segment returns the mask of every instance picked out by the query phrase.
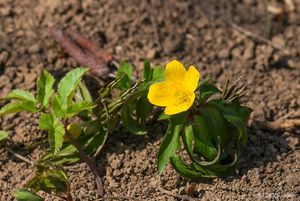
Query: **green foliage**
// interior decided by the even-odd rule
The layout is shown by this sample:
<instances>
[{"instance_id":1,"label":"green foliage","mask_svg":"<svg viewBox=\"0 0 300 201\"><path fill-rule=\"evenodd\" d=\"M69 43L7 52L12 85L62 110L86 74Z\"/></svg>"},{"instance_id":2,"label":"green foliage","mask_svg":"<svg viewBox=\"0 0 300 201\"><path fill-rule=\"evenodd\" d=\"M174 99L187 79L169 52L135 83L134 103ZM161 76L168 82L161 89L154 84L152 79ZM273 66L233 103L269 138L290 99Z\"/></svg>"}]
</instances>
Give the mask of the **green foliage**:
<instances>
[{"instance_id":1,"label":"green foliage","mask_svg":"<svg viewBox=\"0 0 300 201\"><path fill-rule=\"evenodd\" d=\"M221 99L212 99L212 95L221 93L221 91L207 81L203 81L199 86L200 91L199 98L201 104L197 105L192 112L186 112L185 117L177 115L170 116L162 114L159 119L169 119L170 123L164 139L161 145L158 156L158 169L160 174L163 170L163 167L170 161L175 170L183 177L190 180L205 177L213 177L217 176L222 177L226 176L232 173L238 160L239 147L241 143L246 143L247 139L247 122L252 110L246 107L241 106L238 102L232 102ZM180 135L185 149L188 154L190 159L188 163L181 158L180 154L176 153L180 146ZM170 126L176 121L180 128L176 130Z\"/></svg>"},{"instance_id":2,"label":"green foliage","mask_svg":"<svg viewBox=\"0 0 300 201\"><path fill-rule=\"evenodd\" d=\"M74 122L74 115L82 119L83 123L77 123L80 135L74 140L78 143L85 154L96 157L104 145L109 134L115 131L119 122L130 132L137 135L143 135L147 133L149 120L156 120L159 114L159 120L168 120L168 128L158 151L157 160L158 173L161 174L169 162L183 178L191 180L203 177L227 176L233 171L237 163L240 145L247 142L247 123L252 110L239 104L238 100L242 96L245 85L239 86L236 81L230 88L228 81L224 90L218 89L206 79L200 82L196 91L196 100L193 106L188 110L179 114L169 116L163 113L156 112L152 113L153 107L147 99L148 90L151 84L164 80L164 68L160 66L152 68L149 61L145 61L143 78L136 81L132 80L133 67L123 60L120 64L116 79L99 90L97 99L93 101L90 92L82 80L83 75L87 72L88 68L77 68L66 74L59 82L57 90L53 88L55 80L51 74L44 70L37 81L37 94L36 98L29 92L17 89L8 94L3 100L11 101L0 109L0 116L18 112L39 112L39 128L48 132L49 149L36 164L37 168L36 176L25 186L32 189L36 192L40 190L50 193L70 192L68 178L62 167L76 163L82 158L73 141L65 137L65 126ZM14 195L17 200L43 200L38 195L26 190L18 190ZM7 139L8 135L5 131L0 131L0 141ZM182 157L182 148L188 155L188 159ZM117 94L112 92L118 90Z\"/></svg>"},{"instance_id":3,"label":"green foliage","mask_svg":"<svg viewBox=\"0 0 300 201\"><path fill-rule=\"evenodd\" d=\"M0 142L5 140L8 139L8 133L4 131L0 130Z\"/></svg>"},{"instance_id":4,"label":"green foliage","mask_svg":"<svg viewBox=\"0 0 300 201\"><path fill-rule=\"evenodd\" d=\"M151 69L150 62L147 60L145 60L144 63L144 78L147 82L148 81L152 79L153 69Z\"/></svg>"},{"instance_id":5,"label":"green foliage","mask_svg":"<svg viewBox=\"0 0 300 201\"><path fill-rule=\"evenodd\" d=\"M125 104L121 111L121 118L123 126L130 132L135 134L138 135L142 135L147 134L146 123L146 121L152 109L151 105L148 101L146 97L146 93L144 96L142 96L136 100L137 99L133 99ZM133 117L133 113L135 113L135 118Z\"/></svg>"},{"instance_id":6,"label":"green foliage","mask_svg":"<svg viewBox=\"0 0 300 201\"><path fill-rule=\"evenodd\" d=\"M119 67L117 74L117 77L119 77L124 74L126 75L122 78L122 80L118 83L118 87L122 90L125 90L129 88L130 88L131 84L131 80L133 69L131 65L125 61L121 61Z\"/></svg>"},{"instance_id":7,"label":"green foliage","mask_svg":"<svg viewBox=\"0 0 300 201\"><path fill-rule=\"evenodd\" d=\"M171 157L175 155L176 150L180 147L179 138L180 132L183 125L181 124L175 124L175 123L171 121L170 123L167 131L160 147L157 158L157 161L158 171L160 175L163 171L167 163L168 164L169 162Z\"/></svg>"},{"instance_id":8,"label":"green foliage","mask_svg":"<svg viewBox=\"0 0 300 201\"><path fill-rule=\"evenodd\" d=\"M67 175L62 169L54 168L50 168L46 166L40 165L39 164L36 176L27 183L26 186L28 188L34 189L36 192L40 190L44 191L48 193L54 192L56 193L67 192L69 183Z\"/></svg>"},{"instance_id":9,"label":"green foliage","mask_svg":"<svg viewBox=\"0 0 300 201\"><path fill-rule=\"evenodd\" d=\"M70 105L67 110L66 113L67 113L66 117L71 117L76 115L82 111L87 110L89 110L94 108L97 106L93 103L88 101L82 101L80 102L76 102Z\"/></svg>"},{"instance_id":10,"label":"green foliage","mask_svg":"<svg viewBox=\"0 0 300 201\"><path fill-rule=\"evenodd\" d=\"M1 116L13 113L22 112L29 112L33 113L38 112L38 108L37 110L35 103L31 101L19 101L15 102L12 102L8 104L1 108L0 112L0 116Z\"/></svg>"},{"instance_id":11,"label":"green foliage","mask_svg":"<svg viewBox=\"0 0 300 201\"><path fill-rule=\"evenodd\" d=\"M49 100L53 92L53 85L55 81L54 77L48 72L45 70L43 70L37 82L37 99L39 103L46 107L48 106Z\"/></svg>"},{"instance_id":12,"label":"green foliage","mask_svg":"<svg viewBox=\"0 0 300 201\"><path fill-rule=\"evenodd\" d=\"M201 83L200 84L200 88L199 86L200 92L200 97L199 97L201 101L206 101L209 97L213 95L222 92L219 89L210 83L208 82L210 81L206 80Z\"/></svg>"},{"instance_id":13,"label":"green foliage","mask_svg":"<svg viewBox=\"0 0 300 201\"><path fill-rule=\"evenodd\" d=\"M152 73L152 79L150 80L157 82L162 81L164 78L164 68L161 66L155 66L157 67L153 68Z\"/></svg>"},{"instance_id":14,"label":"green foliage","mask_svg":"<svg viewBox=\"0 0 300 201\"><path fill-rule=\"evenodd\" d=\"M51 147L53 154L55 154L59 151L62 146L63 142L63 137L65 133L65 129L63 125L62 125L57 117L52 114L42 114L39 119L39 127L40 129L48 131L48 137Z\"/></svg>"},{"instance_id":15,"label":"green foliage","mask_svg":"<svg viewBox=\"0 0 300 201\"><path fill-rule=\"evenodd\" d=\"M99 121L87 121L89 122L84 122L81 126L84 133L79 137L76 140L80 145L87 155L94 155L98 150L98 149L102 147L105 141L107 133L103 130L102 126L97 122ZM43 156L41 161L42 161L53 164L54 165L71 165L81 160L77 149L69 142L64 145L62 149L54 155L50 153L48 153Z\"/></svg>"},{"instance_id":16,"label":"green foliage","mask_svg":"<svg viewBox=\"0 0 300 201\"><path fill-rule=\"evenodd\" d=\"M62 111L66 111L71 103L76 89L82 77L88 70L87 68L77 68L73 70L66 74L66 76L62 78L58 85L57 96L56 100Z\"/></svg>"},{"instance_id":17,"label":"green foliage","mask_svg":"<svg viewBox=\"0 0 300 201\"><path fill-rule=\"evenodd\" d=\"M19 201L43 201L43 200L40 196L35 193L29 191L25 189L20 189L13 193L14 198L15 198Z\"/></svg>"},{"instance_id":18,"label":"green foliage","mask_svg":"<svg viewBox=\"0 0 300 201\"><path fill-rule=\"evenodd\" d=\"M22 90L18 89L15 89L6 96L5 99L15 99L28 102L36 102L35 98L34 98L33 94L27 91Z\"/></svg>"}]
</instances>

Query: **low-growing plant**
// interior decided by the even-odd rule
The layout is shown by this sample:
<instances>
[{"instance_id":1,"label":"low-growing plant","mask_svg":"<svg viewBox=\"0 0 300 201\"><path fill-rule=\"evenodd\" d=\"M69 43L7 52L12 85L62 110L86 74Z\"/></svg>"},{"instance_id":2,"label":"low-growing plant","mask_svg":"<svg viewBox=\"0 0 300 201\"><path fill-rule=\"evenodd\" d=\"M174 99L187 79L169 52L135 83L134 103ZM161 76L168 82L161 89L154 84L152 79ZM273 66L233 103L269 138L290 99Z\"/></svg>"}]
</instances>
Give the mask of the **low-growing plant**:
<instances>
[{"instance_id":1,"label":"low-growing plant","mask_svg":"<svg viewBox=\"0 0 300 201\"><path fill-rule=\"evenodd\" d=\"M106 141L110 133L115 132L119 124L135 135L147 135L147 126L155 120L164 120L168 121L168 127L157 156L157 165L159 175L169 162L180 175L188 180L192 180L204 177L222 177L231 174L237 164L240 146L247 142L246 128L251 109L240 105L239 100L245 92L245 85L239 85L237 81L231 85L228 79L223 89L216 88L209 79L200 81L200 73L193 65L187 70L180 62L173 60L167 64L166 69L160 66L151 68L148 61L144 61L144 73L143 78L136 80L132 77L132 66L126 62L121 62L115 79L98 91L96 99L92 99L90 92L81 78L88 72L88 68L78 68L69 72L59 82L56 89L54 87L56 80L50 73L44 70L37 81L37 91L36 95L24 90L16 89L9 93L3 100L11 101L0 110L0 116L18 112L24 112L37 113L39 117L39 128L48 133L49 149L39 160L34 162L36 172L35 176L26 184L25 189L19 190L13 194L19 200L43 200L36 193L42 191L59 195L66 192L67 200L72 200L67 172L68 166L77 163L82 159L87 163L95 177L98 195L102 197L104 193L102 183L92 159L98 155ZM153 114L153 105L164 107L164 112L159 109L159 117ZM7 139L7 132L0 131L0 140Z\"/></svg>"}]
</instances>

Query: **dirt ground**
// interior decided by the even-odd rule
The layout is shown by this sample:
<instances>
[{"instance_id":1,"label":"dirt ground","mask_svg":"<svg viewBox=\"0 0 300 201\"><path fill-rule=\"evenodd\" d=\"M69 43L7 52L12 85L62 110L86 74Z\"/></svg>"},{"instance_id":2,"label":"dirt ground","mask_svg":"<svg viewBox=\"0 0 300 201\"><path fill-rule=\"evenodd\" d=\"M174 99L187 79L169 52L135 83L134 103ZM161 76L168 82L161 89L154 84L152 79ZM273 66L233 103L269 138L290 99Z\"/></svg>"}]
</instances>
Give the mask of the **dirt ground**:
<instances>
[{"instance_id":1,"label":"dirt ground","mask_svg":"<svg viewBox=\"0 0 300 201\"><path fill-rule=\"evenodd\" d=\"M193 195L196 200L300 200L300 159L299 144L300 132L299 127L274 131L264 130L256 121L273 121L280 118L285 119L300 118L300 1L292 0L295 8L276 14L265 15L263 1L257 0L201 0L182 1L170 0L161 1L131 0L124 1L112 0L103 1L85 0L70 0L66 1L54 0L22 0L0 0L0 89L2 97L14 88L19 88L34 91L36 87L35 82L43 67L59 77L78 64L69 56L62 49L48 34L49 27L58 24L78 31L83 35L95 41L118 60L127 59L133 64L137 72L141 69L144 58L149 58L151 63L164 65L174 57L182 61L187 65L192 64L198 67L203 77L214 77L220 85L228 75L235 78L242 74L246 75L246 80L249 85L247 94L242 103L254 109L248 127L249 143L243 149L240 162L234 175L223 179L207 180L189 183L194 188ZM184 188L188 185L169 165L162 176L158 176L156 166L156 157L163 135L161 125L151 128L152 132L142 137L122 132L111 135L105 148L96 162L105 185L106 196L111 200L180 200L178 194L185 194ZM36 117L21 113L0 118L0 129L8 131L13 142L12 149L34 160L38 159L45 148L41 145L34 148L27 148L44 139L46 135L38 130ZM33 177L34 169L30 165L15 158L2 147L0 151L0 200L13 200L12 193ZM78 200L96 200L94 178L83 162L70 168L72 194ZM63 200L52 195L45 195L47 200ZM283 0L274 5L275 0L270 2L277 8L285 4ZM256 36L266 37L269 31L270 41L264 41ZM248 37L246 32L241 31L241 27L256 35ZM266 20L269 16L271 24Z\"/></svg>"}]
</instances>

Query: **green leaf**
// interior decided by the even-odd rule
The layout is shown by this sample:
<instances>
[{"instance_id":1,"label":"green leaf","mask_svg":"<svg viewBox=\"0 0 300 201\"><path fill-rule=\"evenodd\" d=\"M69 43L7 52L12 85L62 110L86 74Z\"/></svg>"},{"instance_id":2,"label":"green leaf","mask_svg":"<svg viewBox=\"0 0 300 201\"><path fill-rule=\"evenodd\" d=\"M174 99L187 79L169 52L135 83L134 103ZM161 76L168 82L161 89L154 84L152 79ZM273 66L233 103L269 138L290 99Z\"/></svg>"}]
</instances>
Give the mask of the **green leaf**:
<instances>
[{"instance_id":1,"label":"green leaf","mask_svg":"<svg viewBox=\"0 0 300 201\"><path fill-rule=\"evenodd\" d=\"M94 101L92 99L92 97L89 90L88 89L84 81L82 80L80 83L79 81L78 90L79 95L80 93L80 97L79 101L86 101L90 102Z\"/></svg>"},{"instance_id":2,"label":"green leaf","mask_svg":"<svg viewBox=\"0 0 300 201\"><path fill-rule=\"evenodd\" d=\"M194 135L194 130L192 125L187 125L184 130L182 137L185 148L193 162L200 166L206 166L214 164L219 161L221 151L219 147L217 152L214 148L213 151L215 151L218 153L214 153L214 158L209 161L202 161L197 159L194 155L192 145L193 147ZM206 153L202 156L206 156L206 159L208 154ZM212 151L210 150L204 150L207 151ZM196 141L195 144L197 143ZM209 154L211 154L210 152Z\"/></svg>"},{"instance_id":3,"label":"green leaf","mask_svg":"<svg viewBox=\"0 0 300 201\"><path fill-rule=\"evenodd\" d=\"M84 150L86 154L90 155L94 155L98 149L100 150L104 143L107 136L107 134L99 123L98 121L90 121L88 122L84 122L81 126L83 130L84 134L78 137L76 140L79 144ZM79 154L76 148L69 142L67 142L61 150L55 155L49 154L49 153L43 156L41 160L49 162L54 165L70 165L74 164L79 161L81 159Z\"/></svg>"},{"instance_id":4,"label":"green leaf","mask_svg":"<svg viewBox=\"0 0 300 201\"><path fill-rule=\"evenodd\" d=\"M160 175L162 173L165 167L169 162L171 157L176 155L175 154L176 150L180 147L179 137L181 129L183 125L181 124L173 124L175 123L171 121L171 122L169 125L168 129L160 147L157 158L158 171Z\"/></svg>"},{"instance_id":5,"label":"green leaf","mask_svg":"<svg viewBox=\"0 0 300 201\"><path fill-rule=\"evenodd\" d=\"M226 120L234 126L237 130L239 134L239 140L242 140L243 144L247 143L247 123L249 118L252 111L253 110L247 107L241 106L237 103L227 102L223 100L213 100L208 103L219 109Z\"/></svg>"},{"instance_id":6,"label":"green leaf","mask_svg":"<svg viewBox=\"0 0 300 201\"><path fill-rule=\"evenodd\" d=\"M13 197L19 201L42 201L45 200L38 195L25 189L20 189L15 192L14 191Z\"/></svg>"},{"instance_id":7,"label":"green leaf","mask_svg":"<svg viewBox=\"0 0 300 201\"><path fill-rule=\"evenodd\" d=\"M164 68L161 66L157 66L153 68L152 79L152 81L159 82L159 81L163 81L164 79Z\"/></svg>"},{"instance_id":8,"label":"green leaf","mask_svg":"<svg viewBox=\"0 0 300 201\"><path fill-rule=\"evenodd\" d=\"M122 125L130 132L137 135L143 135L147 134L147 132L145 126L146 125L139 124L135 119L134 121L133 117L132 117L135 104L134 105L133 102L126 104L122 107L121 114Z\"/></svg>"},{"instance_id":9,"label":"green leaf","mask_svg":"<svg viewBox=\"0 0 300 201\"><path fill-rule=\"evenodd\" d=\"M117 74L117 77L119 77L124 74L127 75L123 77L118 84L118 87L123 90L125 90L129 88L130 88L131 82L131 80L133 69L131 65L125 61L121 61L119 67Z\"/></svg>"},{"instance_id":10,"label":"green leaf","mask_svg":"<svg viewBox=\"0 0 300 201\"><path fill-rule=\"evenodd\" d=\"M217 156L218 152L218 148L214 145L217 144L219 140L218 139L215 135L211 133L204 120L203 117L199 116L195 116L194 118L193 125L193 135L195 139L194 147L194 151L195 153L205 157L206 159L210 161L214 160Z\"/></svg>"},{"instance_id":11,"label":"green leaf","mask_svg":"<svg viewBox=\"0 0 300 201\"><path fill-rule=\"evenodd\" d=\"M163 112L164 113L161 113L158 119L159 120L170 120L170 115L168 115Z\"/></svg>"},{"instance_id":12,"label":"green leaf","mask_svg":"<svg viewBox=\"0 0 300 201\"><path fill-rule=\"evenodd\" d=\"M5 131L0 130L0 142L4 140L8 139L8 133Z\"/></svg>"},{"instance_id":13,"label":"green leaf","mask_svg":"<svg viewBox=\"0 0 300 201\"><path fill-rule=\"evenodd\" d=\"M62 108L64 107L62 106L60 101L57 95L53 97L52 100L52 110L55 115L55 116L60 117L65 117L67 114L66 108Z\"/></svg>"},{"instance_id":14,"label":"green leaf","mask_svg":"<svg viewBox=\"0 0 300 201\"><path fill-rule=\"evenodd\" d=\"M53 154L55 154L59 151L62 146L63 142L63 137L65 133L65 129L64 127L54 115L50 114L42 114L39 119L39 127L40 129L48 131L48 137L51 147Z\"/></svg>"},{"instance_id":15,"label":"green leaf","mask_svg":"<svg viewBox=\"0 0 300 201\"><path fill-rule=\"evenodd\" d=\"M147 119L148 119L150 115L153 108L152 103L151 105L147 97L147 94L143 94L137 101L136 106L136 112L138 119L142 122L140 123L145 124Z\"/></svg>"},{"instance_id":16,"label":"green leaf","mask_svg":"<svg viewBox=\"0 0 300 201\"><path fill-rule=\"evenodd\" d=\"M38 111L39 110L35 107L35 103L31 101L19 101L15 102L12 102L8 104L1 108L0 112L0 116L1 116L12 113L22 112L24 111L34 113Z\"/></svg>"},{"instance_id":17,"label":"green leaf","mask_svg":"<svg viewBox=\"0 0 300 201\"><path fill-rule=\"evenodd\" d=\"M247 142L247 125L245 123L242 119L238 118L235 116L228 115L224 115L224 118L228 120L229 122L235 126L239 134L239 140L241 140L245 145Z\"/></svg>"},{"instance_id":18,"label":"green leaf","mask_svg":"<svg viewBox=\"0 0 300 201\"><path fill-rule=\"evenodd\" d=\"M96 105L91 102L86 101L82 101L80 102L76 102L74 103L70 106L69 107L67 111L67 117L71 117L77 114L82 111L92 109L96 107Z\"/></svg>"},{"instance_id":19,"label":"green leaf","mask_svg":"<svg viewBox=\"0 0 300 201\"><path fill-rule=\"evenodd\" d=\"M38 102L42 104L45 107L47 107L49 102L49 100L53 92L53 85L55 81L54 77L48 72L45 70L43 70L37 82L37 98Z\"/></svg>"},{"instance_id":20,"label":"green leaf","mask_svg":"<svg viewBox=\"0 0 300 201\"><path fill-rule=\"evenodd\" d=\"M50 168L39 167L39 170L34 178L29 181L26 185L26 187L34 189L36 191L42 190L48 193L55 192L55 193L62 192L67 192L68 187L68 181L69 183L66 173L61 169L54 168L48 169Z\"/></svg>"},{"instance_id":21,"label":"green leaf","mask_svg":"<svg viewBox=\"0 0 300 201\"><path fill-rule=\"evenodd\" d=\"M209 104L211 104L219 109L222 113L222 114L227 115L234 116L241 119L244 123L247 123L248 120L252 111L253 111L252 109L244 106L241 106L237 103L228 102L224 100L220 99L216 100L213 100L209 101Z\"/></svg>"},{"instance_id":22,"label":"green leaf","mask_svg":"<svg viewBox=\"0 0 300 201\"><path fill-rule=\"evenodd\" d=\"M57 95L57 99L63 110L66 111L68 106L68 104L70 104L74 95L76 89L82 77L88 70L88 68L79 68L75 69L66 74L66 76L62 78L58 85Z\"/></svg>"},{"instance_id":23,"label":"green leaf","mask_svg":"<svg viewBox=\"0 0 300 201\"><path fill-rule=\"evenodd\" d=\"M222 115L220 111L214 107L207 105L206 107L201 109L200 112L202 118L207 129L206 129L209 133L209 135L213 137L213 141L214 145L216 145L220 144L222 148L222 146L227 144L231 139L230 129L229 125Z\"/></svg>"},{"instance_id":24,"label":"green leaf","mask_svg":"<svg viewBox=\"0 0 300 201\"><path fill-rule=\"evenodd\" d=\"M231 174L234 170L237 164L238 158L237 154L235 153L234 152L233 157L229 163L223 164L217 163L219 164L214 164L206 168L208 172L207 174L214 176L223 177L225 177Z\"/></svg>"},{"instance_id":25,"label":"green leaf","mask_svg":"<svg viewBox=\"0 0 300 201\"><path fill-rule=\"evenodd\" d=\"M153 70L151 69L150 62L147 60L145 60L144 63L144 79L147 81L151 80L152 76L152 72Z\"/></svg>"},{"instance_id":26,"label":"green leaf","mask_svg":"<svg viewBox=\"0 0 300 201\"><path fill-rule=\"evenodd\" d=\"M203 83L201 83L200 88L200 100L204 100L204 101L208 99L208 98L214 94L220 93L221 92L218 88L211 84L207 81Z\"/></svg>"},{"instance_id":27,"label":"green leaf","mask_svg":"<svg viewBox=\"0 0 300 201\"><path fill-rule=\"evenodd\" d=\"M173 156L170 158L171 162L171 163L174 168L180 175L186 179L191 180L196 179L198 179L204 176L201 173L190 167L185 164L180 157L176 156Z\"/></svg>"},{"instance_id":28,"label":"green leaf","mask_svg":"<svg viewBox=\"0 0 300 201\"><path fill-rule=\"evenodd\" d=\"M18 89L16 89L12 91L3 99L15 99L23 101L33 102L37 102L36 101L32 93L30 93L30 92Z\"/></svg>"}]
</instances>

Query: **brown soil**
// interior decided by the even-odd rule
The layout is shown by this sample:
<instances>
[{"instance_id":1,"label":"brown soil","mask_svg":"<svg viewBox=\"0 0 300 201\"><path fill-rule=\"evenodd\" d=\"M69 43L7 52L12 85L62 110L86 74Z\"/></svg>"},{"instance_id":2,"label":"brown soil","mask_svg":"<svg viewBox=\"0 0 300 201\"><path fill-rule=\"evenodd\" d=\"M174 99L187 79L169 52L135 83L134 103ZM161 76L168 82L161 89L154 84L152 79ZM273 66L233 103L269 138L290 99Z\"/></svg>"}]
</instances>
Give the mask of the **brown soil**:
<instances>
[{"instance_id":1,"label":"brown soil","mask_svg":"<svg viewBox=\"0 0 300 201\"><path fill-rule=\"evenodd\" d=\"M46 68L58 77L77 65L48 34L48 28L57 24L77 30L85 36L95 41L118 59L127 59L140 71L144 58L149 58L153 64L164 64L174 58L181 60L187 65L192 63L199 68L203 77L211 76L221 84L228 75L235 77L245 73L250 90L243 100L244 104L254 109L248 126L249 142L243 150L240 162L235 174L227 178L189 183L193 196L201 200L297 200L300 196L300 158L299 145L300 129L296 127L279 131L262 130L255 121L272 121L282 117L289 118L299 117L300 103L300 1L294 0L295 10L286 12L276 16L271 14L271 24L270 41L279 46L284 46L288 53L276 49L269 44L243 34L229 24L230 20L255 34L262 36L266 34L266 18L262 1L256 0L234 0L230 1L210 0L199 1L153 0L151 4L147 0L109 1L45 0L41 1L27 0L0 0L0 83L1 97L14 88L19 88L34 91L36 79L42 68ZM178 194L184 194L187 184L169 165L161 177L157 175L156 164L156 155L163 135L161 126L156 126L149 135L141 137L122 132L110 136L107 145L96 162L104 181L107 197L116 196L111 200L178 200ZM0 118L1 130L9 131L13 144L12 149L34 160L38 159L45 148L41 146L28 150L26 147L44 139L46 135L37 129L37 120L34 116L21 113ZM34 169L27 164L15 158L2 147L0 151L0 200L13 200L12 193L26 183L33 175ZM83 163L70 168L72 193L76 200L96 200L95 187L92 174ZM62 200L52 195L45 195L48 200ZM276 5L283 5L281 0Z\"/></svg>"}]
</instances>

